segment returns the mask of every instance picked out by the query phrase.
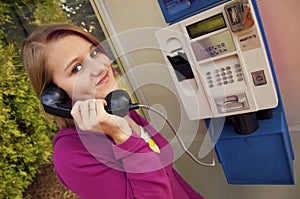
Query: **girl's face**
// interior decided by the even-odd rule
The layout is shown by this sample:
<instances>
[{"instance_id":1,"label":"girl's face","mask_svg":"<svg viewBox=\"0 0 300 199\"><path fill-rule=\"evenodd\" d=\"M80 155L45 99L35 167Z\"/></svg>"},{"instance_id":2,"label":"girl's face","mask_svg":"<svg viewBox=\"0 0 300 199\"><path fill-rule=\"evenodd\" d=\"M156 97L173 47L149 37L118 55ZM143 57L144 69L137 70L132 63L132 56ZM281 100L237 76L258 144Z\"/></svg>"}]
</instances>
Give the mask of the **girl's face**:
<instances>
[{"instance_id":1,"label":"girl's face","mask_svg":"<svg viewBox=\"0 0 300 199\"><path fill-rule=\"evenodd\" d=\"M94 98L98 99L99 98L103 99L110 92L116 89L117 85L109 58L104 54L100 52L98 48L80 36L70 35L52 42L47 49L47 53L46 66L48 71L49 71L54 83L67 92L68 95L74 100L82 100Z\"/></svg>"}]
</instances>

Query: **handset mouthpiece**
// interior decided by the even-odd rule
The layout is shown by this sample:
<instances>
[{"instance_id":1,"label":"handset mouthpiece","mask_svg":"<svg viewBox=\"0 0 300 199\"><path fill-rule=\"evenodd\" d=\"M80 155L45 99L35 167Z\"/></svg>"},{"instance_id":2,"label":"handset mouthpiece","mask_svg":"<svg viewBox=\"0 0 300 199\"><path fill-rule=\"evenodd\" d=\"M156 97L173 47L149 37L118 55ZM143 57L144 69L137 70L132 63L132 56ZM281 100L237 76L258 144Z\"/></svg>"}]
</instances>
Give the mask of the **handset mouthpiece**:
<instances>
[{"instance_id":1,"label":"handset mouthpiece","mask_svg":"<svg viewBox=\"0 0 300 199\"><path fill-rule=\"evenodd\" d=\"M105 105L105 109L108 113L122 117L123 117L128 114L129 111L134 110L139 108L139 106L136 102L134 105L131 101L129 94L126 91L122 90L114 90L105 97L106 102L108 103L106 107Z\"/></svg>"}]
</instances>

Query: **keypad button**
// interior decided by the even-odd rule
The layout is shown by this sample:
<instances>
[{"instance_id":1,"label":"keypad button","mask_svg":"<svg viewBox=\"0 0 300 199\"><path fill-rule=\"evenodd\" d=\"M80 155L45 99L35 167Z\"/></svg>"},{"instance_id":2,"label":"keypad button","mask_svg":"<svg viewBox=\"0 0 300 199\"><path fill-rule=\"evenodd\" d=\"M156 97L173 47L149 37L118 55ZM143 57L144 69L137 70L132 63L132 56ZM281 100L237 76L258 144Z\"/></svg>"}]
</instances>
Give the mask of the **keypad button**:
<instances>
[{"instance_id":1,"label":"keypad button","mask_svg":"<svg viewBox=\"0 0 300 199\"><path fill-rule=\"evenodd\" d=\"M238 69L235 70L236 73L238 73L242 71L239 67Z\"/></svg>"},{"instance_id":2,"label":"keypad button","mask_svg":"<svg viewBox=\"0 0 300 199\"><path fill-rule=\"evenodd\" d=\"M244 75L241 73L237 73L236 77L237 76L238 77L242 77Z\"/></svg>"}]
</instances>

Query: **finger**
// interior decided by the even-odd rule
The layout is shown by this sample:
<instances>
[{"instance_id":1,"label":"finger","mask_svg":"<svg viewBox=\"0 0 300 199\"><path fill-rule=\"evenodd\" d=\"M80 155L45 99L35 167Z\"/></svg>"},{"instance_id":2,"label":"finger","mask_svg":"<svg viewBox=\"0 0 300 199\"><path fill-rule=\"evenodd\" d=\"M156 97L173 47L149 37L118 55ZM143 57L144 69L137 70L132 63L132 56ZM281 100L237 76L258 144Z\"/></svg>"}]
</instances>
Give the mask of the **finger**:
<instances>
[{"instance_id":1,"label":"finger","mask_svg":"<svg viewBox=\"0 0 300 199\"><path fill-rule=\"evenodd\" d=\"M80 119L79 116L80 116L79 109L79 102L78 101L76 102L75 103L72 107L71 114L75 120L75 118L78 119L76 118Z\"/></svg>"},{"instance_id":2,"label":"finger","mask_svg":"<svg viewBox=\"0 0 300 199\"><path fill-rule=\"evenodd\" d=\"M90 118L90 112L89 114L90 110L89 105L89 100L85 100L87 101L82 101L79 106L79 109L83 123L83 124L87 124L85 123L89 122Z\"/></svg>"},{"instance_id":3,"label":"finger","mask_svg":"<svg viewBox=\"0 0 300 199\"><path fill-rule=\"evenodd\" d=\"M94 99L90 100L89 101L89 115L90 119L95 120L97 116L96 104L96 100Z\"/></svg>"},{"instance_id":4,"label":"finger","mask_svg":"<svg viewBox=\"0 0 300 199\"><path fill-rule=\"evenodd\" d=\"M97 112L98 110L102 112L105 111L104 105L105 107L107 104L105 100L101 99L97 99L96 102L96 108Z\"/></svg>"},{"instance_id":5,"label":"finger","mask_svg":"<svg viewBox=\"0 0 300 199\"><path fill-rule=\"evenodd\" d=\"M77 124L81 124L82 123L82 119L79 107L80 107L80 101L77 101L73 106L71 112L71 116L72 114L73 118Z\"/></svg>"},{"instance_id":6,"label":"finger","mask_svg":"<svg viewBox=\"0 0 300 199\"><path fill-rule=\"evenodd\" d=\"M96 102L96 108L97 116L99 121L103 121L105 117L106 117L108 113L106 111L104 107L105 106L107 105L106 101L102 99L97 99Z\"/></svg>"}]
</instances>

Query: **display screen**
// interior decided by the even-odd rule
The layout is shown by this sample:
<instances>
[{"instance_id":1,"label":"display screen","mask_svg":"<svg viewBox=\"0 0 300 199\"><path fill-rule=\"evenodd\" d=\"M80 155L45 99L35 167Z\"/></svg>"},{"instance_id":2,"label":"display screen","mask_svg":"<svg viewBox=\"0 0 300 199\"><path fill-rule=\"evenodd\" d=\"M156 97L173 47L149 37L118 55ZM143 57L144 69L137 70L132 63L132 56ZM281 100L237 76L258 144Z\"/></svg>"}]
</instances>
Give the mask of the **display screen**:
<instances>
[{"instance_id":1,"label":"display screen","mask_svg":"<svg viewBox=\"0 0 300 199\"><path fill-rule=\"evenodd\" d=\"M192 39L198 37L212 32L226 27L226 25L223 14L221 13L216 15L201 21L197 22L186 27L188 33L190 38Z\"/></svg>"}]
</instances>

